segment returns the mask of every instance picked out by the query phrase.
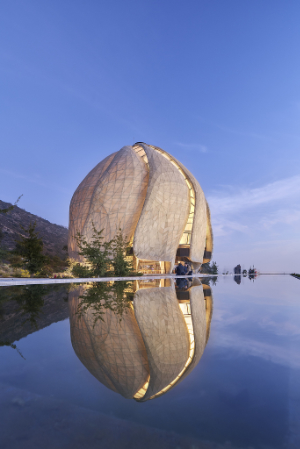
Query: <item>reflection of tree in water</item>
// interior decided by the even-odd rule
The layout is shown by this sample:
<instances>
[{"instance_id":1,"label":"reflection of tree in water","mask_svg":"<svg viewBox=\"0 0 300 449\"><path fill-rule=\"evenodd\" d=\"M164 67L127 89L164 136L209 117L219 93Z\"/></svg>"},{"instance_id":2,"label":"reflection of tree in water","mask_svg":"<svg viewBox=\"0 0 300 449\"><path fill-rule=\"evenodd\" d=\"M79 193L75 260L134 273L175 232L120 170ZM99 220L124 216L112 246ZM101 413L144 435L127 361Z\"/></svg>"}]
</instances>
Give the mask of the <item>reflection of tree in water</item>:
<instances>
[{"instance_id":1,"label":"reflection of tree in water","mask_svg":"<svg viewBox=\"0 0 300 449\"><path fill-rule=\"evenodd\" d=\"M7 342L1 342L0 340L0 347L6 346L11 347L11 348L16 350L21 357L25 360L25 359L21 352L17 347L15 344Z\"/></svg>"},{"instance_id":2,"label":"reflection of tree in water","mask_svg":"<svg viewBox=\"0 0 300 449\"><path fill-rule=\"evenodd\" d=\"M67 311L68 307L65 303L67 290L65 286L57 285L35 285L33 286L23 286L3 287L0 291L0 311L2 311L2 317L0 313L0 347L8 347L16 350L21 357L23 356L17 346L19 341L28 335L61 320L66 319L68 315Z\"/></svg>"},{"instance_id":3,"label":"reflection of tree in water","mask_svg":"<svg viewBox=\"0 0 300 449\"><path fill-rule=\"evenodd\" d=\"M234 278L234 282L236 282L239 286L241 283L241 275L235 275Z\"/></svg>"},{"instance_id":4,"label":"reflection of tree in water","mask_svg":"<svg viewBox=\"0 0 300 449\"><path fill-rule=\"evenodd\" d=\"M37 321L41 313L41 309L43 308L44 304L44 297L49 293L54 290L61 289L61 286L43 285L32 285L28 286L8 287L0 290L0 310L2 310L2 316L3 312L1 305L9 301L15 301L18 305L19 311L21 312L21 316L26 316L22 324L23 326L26 322L30 322L31 326L37 329Z\"/></svg>"},{"instance_id":5,"label":"reflection of tree in water","mask_svg":"<svg viewBox=\"0 0 300 449\"><path fill-rule=\"evenodd\" d=\"M47 292L45 287L41 285L32 285L32 286L24 288L23 294L16 299L19 305L20 309L22 309L22 316L29 314L29 316L24 322L25 324L28 320L36 329L37 327L37 321L36 321L39 317L41 309L44 305L44 301L43 297Z\"/></svg>"},{"instance_id":6,"label":"reflection of tree in water","mask_svg":"<svg viewBox=\"0 0 300 449\"><path fill-rule=\"evenodd\" d=\"M201 278L201 283L209 286L211 285L215 286L217 283L218 278L216 277L204 277L206 278Z\"/></svg>"},{"instance_id":7,"label":"reflection of tree in water","mask_svg":"<svg viewBox=\"0 0 300 449\"><path fill-rule=\"evenodd\" d=\"M98 320L103 320L102 314L103 316L106 310L108 309L119 316L121 322L123 313L126 313L132 306L133 293L132 282L119 281L112 283L94 283L91 285L88 284L83 294L79 297L80 301L77 310L77 315L81 318L89 309L94 317L94 327Z\"/></svg>"}]
</instances>

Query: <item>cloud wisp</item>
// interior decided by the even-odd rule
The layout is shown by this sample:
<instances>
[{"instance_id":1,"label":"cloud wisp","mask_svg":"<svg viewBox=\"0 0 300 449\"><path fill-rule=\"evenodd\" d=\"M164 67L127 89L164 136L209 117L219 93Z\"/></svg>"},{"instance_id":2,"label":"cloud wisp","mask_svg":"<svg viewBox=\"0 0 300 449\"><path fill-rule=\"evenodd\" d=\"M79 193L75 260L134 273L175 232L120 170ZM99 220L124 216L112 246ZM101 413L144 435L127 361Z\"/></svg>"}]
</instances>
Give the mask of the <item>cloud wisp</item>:
<instances>
[{"instance_id":1,"label":"cloud wisp","mask_svg":"<svg viewBox=\"0 0 300 449\"><path fill-rule=\"evenodd\" d=\"M202 153L206 153L208 150L206 146L201 144L191 144L180 142L175 142L175 146L176 145L186 150L192 151L194 150Z\"/></svg>"},{"instance_id":2,"label":"cloud wisp","mask_svg":"<svg viewBox=\"0 0 300 449\"><path fill-rule=\"evenodd\" d=\"M239 193L225 194L222 192L216 192L212 195L208 197L209 203L215 210L215 212L219 214L230 213L235 213L245 209L249 209L253 207L272 202L298 197L300 196L300 176L293 176L295 177L287 178L282 180L267 184L264 186L257 188L240 189Z\"/></svg>"},{"instance_id":3,"label":"cloud wisp","mask_svg":"<svg viewBox=\"0 0 300 449\"><path fill-rule=\"evenodd\" d=\"M298 200L300 196L300 175L273 182L257 188L243 188L239 189L231 187L225 187L223 191L216 191L207 197L211 209L214 232L215 236L223 236L236 231L248 233L252 230L258 229L267 231L277 225L294 226L300 222L300 209Z\"/></svg>"},{"instance_id":4,"label":"cloud wisp","mask_svg":"<svg viewBox=\"0 0 300 449\"><path fill-rule=\"evenodd\" d=\"M227 349L231 351L236 351L244 356L252 356L261 358L274 363L299 369L300 365L300 359L298 347L300 336L300 327L296 317L287 317L282 313L283 305L275 301L273 302L272 307L261 299L261 312L257 314L256 307L252 308L249 306L241 311L236 309L236 303L227 303L227 309L220 307L215 315L214 313L215 329L223 337L215 341L215 345L222 350ZM252 332L248 331L252 328Z\"/></svg>"}]
</instances>

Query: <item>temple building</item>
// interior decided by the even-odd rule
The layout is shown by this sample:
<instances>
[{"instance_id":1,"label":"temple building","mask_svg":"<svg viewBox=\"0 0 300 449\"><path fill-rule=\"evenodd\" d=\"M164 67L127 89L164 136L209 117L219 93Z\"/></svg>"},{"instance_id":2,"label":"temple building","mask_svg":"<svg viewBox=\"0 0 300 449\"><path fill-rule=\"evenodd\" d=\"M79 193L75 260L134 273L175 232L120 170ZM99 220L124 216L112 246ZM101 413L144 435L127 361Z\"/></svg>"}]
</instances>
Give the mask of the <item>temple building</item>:
<instances>
[{"instance_id":1,"label":"temple building","mask_svg":"<svg viewBox=\"0 0 300 449\"><path fill-rule=\"evenodd\" d=\"M78 313L79 307L85 292L85 287L81 286L69 293L70 320L72 345L78 358L94 377L107 387L125 397L141 402L156 398L166 393L189 375L199 362L208 341L213 308L212 294L209 286L201 284L199 279L194 279L192 285L182 290L176 288L171 279L157 281L167 286L148 288L145 280L138 281L131 306L121 316L109 307L105 307L105 300L100 298L98 305L102 301L101 319L97 319L98 309L92 306L85 309L82 314Z\"/></svg>"},{"instance_id":2,"label":"temple building","mask_svg":"<svg viewBox=\"0 0 300 449\"><path fill-rule=\"evenodd\" d=\"M102 230L105 241L113 239L119 228L130 242L136 270L154 273L170 273L176 261L187 261L197 270L202 264L211 260L213 242L209 208L199 183L189 171L176 159L160 148L142 143L137 143L132 146L126 146L117 152L110 155L101 162L88 174L75 191L70 204L69 233L68 249L70 257L79 260L76 236L78 232L90 241L93 234L93 225L98 231Z\"/></svg>"}]
</instances>

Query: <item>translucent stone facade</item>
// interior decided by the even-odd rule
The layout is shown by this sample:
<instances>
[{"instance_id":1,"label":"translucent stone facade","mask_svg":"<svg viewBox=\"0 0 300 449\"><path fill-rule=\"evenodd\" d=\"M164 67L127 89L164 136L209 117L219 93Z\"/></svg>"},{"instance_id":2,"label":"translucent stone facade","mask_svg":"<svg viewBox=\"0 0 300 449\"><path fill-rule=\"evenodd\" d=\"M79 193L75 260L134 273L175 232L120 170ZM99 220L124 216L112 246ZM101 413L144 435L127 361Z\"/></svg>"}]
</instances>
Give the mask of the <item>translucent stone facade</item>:
<instances>
[{"instance_id":1,"label":"translucent stone facade","mask_svg":"<svg viewBox=\"0 0 300 449\"><path fill-rule=\"evenodd\" d=\"M69 235L69 256L79 261L76 236L79 231L89 242L93 232L93 225L99 230L103 229L103 235L106 241L112 239L119 228L132 244L135 260L142 265L147 261L160 263L161 272L170 272L175 262L177 251L180 247L189 248L187 258L197 269L212 251L212 238L209 209L199 183L183 165L169 154L160 148L142 143L138 143L132 146L125 146L119 151L109 156L97 165L85 178L74 193L70 206ZM206 249L208 243L211 250Z\"/></svg>"},{"instance_id":2,"label":"translucent stone facade","mask_svg":"<svg viewBox=\"0 0 300 449\"><path fill-rule=\"evenodd\" d=\"M155 398L165 393L175 386L189 374L199 362L207 343L212 315L212 297L209 287L201 285L198 280L194 280L192 286L183 293L189 294L189 299L179 300L173 283L170 287L144 288L135 291L132 307L120 317L109 309L105 309L101 319L95 321L95 309L91 307L81 315L77 314L80 301L80 297L84 291L82 287L70 292L69 297L71 336L72 345L78 357L92 375L107 387L127 398L132 398L138 401L144 401Z\"/></svg>"},{"instance_id":3,"label":"translucent stone facade","mask_svg":"<svg viewBox=\"0 0 300 449\"><path fill-rule=\"evenodd\" d=\"M149 166L149 179L146 197L141 215L138 221L133 243L133 250L135 255L140 259L175 262L176 251L187 221L189 210L188 188L178 169L158 152L149 147L144 145L148 160Z\"/></svg>"}]
</instances>

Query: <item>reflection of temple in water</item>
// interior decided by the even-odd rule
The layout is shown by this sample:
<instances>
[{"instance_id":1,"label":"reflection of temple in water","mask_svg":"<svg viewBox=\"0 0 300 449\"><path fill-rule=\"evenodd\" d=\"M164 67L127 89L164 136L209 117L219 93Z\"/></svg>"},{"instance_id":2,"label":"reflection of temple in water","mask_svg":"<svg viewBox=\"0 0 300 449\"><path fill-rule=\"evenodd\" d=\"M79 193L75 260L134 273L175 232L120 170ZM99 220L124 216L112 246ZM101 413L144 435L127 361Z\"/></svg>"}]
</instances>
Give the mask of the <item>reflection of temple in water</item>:
<instances>
[{"instance_id":1,"label":"reflection of temple in water","mask_svg":"<svg viewBox=\"0 0 300 449\"><path fill-rule=\"evenodd\" d=\"M77 313L84 287L80 287L70 293L69 303L72 345L78 357L93 376L110 389L127 398L133 398L138 401L144 401L155 398L165 393L185 378L193 370L200 360L209 337L210 324L212 316L212 297L210 287L195 279L182 291L174 286L171 280L151 281L158 286L149 285L149 281L138 281L132 305L121 318L109 309L105 309L102 319L95 321L95 312L92 306L80 316Z\"/></svg>"}]
</instances>

